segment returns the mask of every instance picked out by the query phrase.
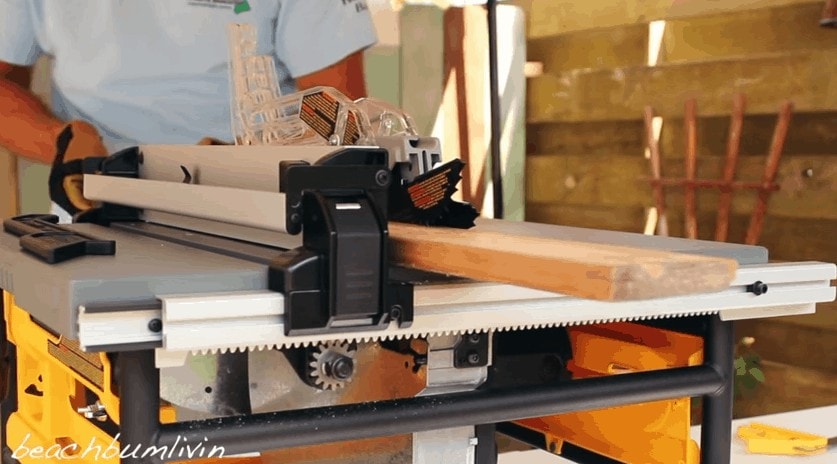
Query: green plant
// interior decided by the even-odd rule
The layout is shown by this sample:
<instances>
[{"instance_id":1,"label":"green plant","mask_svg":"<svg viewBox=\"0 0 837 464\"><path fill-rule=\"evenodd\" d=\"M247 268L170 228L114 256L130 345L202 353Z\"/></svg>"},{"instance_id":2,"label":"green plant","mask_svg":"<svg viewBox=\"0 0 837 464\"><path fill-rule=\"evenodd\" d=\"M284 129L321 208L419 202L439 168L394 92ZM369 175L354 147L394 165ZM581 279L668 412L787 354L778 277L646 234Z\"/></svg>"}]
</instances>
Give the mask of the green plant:
<instances>
[{"instance_id":1,"label":"green plant","mask_svg":"<svg viewBox=\"0 0 837 464\"><path fill-rule=\"evenodd\" d=\"M751 337L744 337L736 344L734 366L735 371L734 386L734 392L736 397L740 397L755 390L758 386L767 380L761 368L761 358L752 348L756 340Z\"/></svg>"}]
</instances>

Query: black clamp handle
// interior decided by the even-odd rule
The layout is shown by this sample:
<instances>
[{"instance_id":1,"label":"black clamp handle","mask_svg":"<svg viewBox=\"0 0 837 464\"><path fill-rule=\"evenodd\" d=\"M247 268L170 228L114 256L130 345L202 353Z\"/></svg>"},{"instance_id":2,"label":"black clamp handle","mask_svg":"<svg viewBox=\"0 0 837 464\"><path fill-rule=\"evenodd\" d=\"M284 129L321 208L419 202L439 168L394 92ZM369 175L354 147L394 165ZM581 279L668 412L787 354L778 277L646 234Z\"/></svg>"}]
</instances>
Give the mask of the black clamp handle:
<instances>
[{"instance_id":1,"label":"black clamp handle","mask_svg":"<svg viewBox=\"0 0 837 464\"><path fill-rule=\"evenodd\" d=\"M18 216L4 220L3 227L5 232L20 237L20 245L23 250L32 254L52 265L85 255L115 255L116 243L112 240L102 240L93 238L58 225L59 218L55 215L31 214Z\"/></svg>"}]
</instances>

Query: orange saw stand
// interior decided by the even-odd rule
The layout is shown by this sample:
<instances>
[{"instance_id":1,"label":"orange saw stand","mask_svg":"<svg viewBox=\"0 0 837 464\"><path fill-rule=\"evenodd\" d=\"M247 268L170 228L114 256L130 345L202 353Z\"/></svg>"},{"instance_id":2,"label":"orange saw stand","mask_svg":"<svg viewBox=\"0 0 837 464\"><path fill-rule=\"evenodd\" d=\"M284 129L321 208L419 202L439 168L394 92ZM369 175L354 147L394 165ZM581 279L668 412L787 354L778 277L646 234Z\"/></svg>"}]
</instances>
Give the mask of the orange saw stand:
<instances>
[{"instance_id":1,"label":"orange saw stand","mask_svg":"<svg viewBox=\"0 0 837 464\"><path fill-rule=\"evenodd\" d=\"M81 463L119 464L120 448L118 437L108 426L119 423L119 397L112 387L113 373L110 360L105 353L84 353L76 342L54 335L39 325L22 309L16 305L12 293L2 292L2 306L7 340L12 344L15 352L7 381L12 395L17 398L17 406L9 415L6 425L7 446L12 450L12 457L22 464L35 464L69 461ZM220 459L189 460L190 463L205 464L215 463L234 464L258 463L260 460L226 458ZM162 404L159 411L161 423L175 423L175 411L171 405ZM91 420L78 412L83 412L100 420ZM90 405L89 397L99 399Z\"/></svg>"},{"instance_id":2,"label":"orange saw stand","mask_svg":"<svg viewBox=\"0 0 837 464\"><path fill-rule=\"evenodd\" d=\"M700 451L697 443L690 438L690 398L679 398L674 400L653 402L516 421L517 425L543 436L544 447L549 451L559 455L566 451L567 444L620 462L658 464L696 464L700 462ZM614 323L570 328L569 333L573 356L566 366L574 378L586 378L699 365L703 363L703 340L699 337L631 323Z\"/></svg>"}]
</instances>

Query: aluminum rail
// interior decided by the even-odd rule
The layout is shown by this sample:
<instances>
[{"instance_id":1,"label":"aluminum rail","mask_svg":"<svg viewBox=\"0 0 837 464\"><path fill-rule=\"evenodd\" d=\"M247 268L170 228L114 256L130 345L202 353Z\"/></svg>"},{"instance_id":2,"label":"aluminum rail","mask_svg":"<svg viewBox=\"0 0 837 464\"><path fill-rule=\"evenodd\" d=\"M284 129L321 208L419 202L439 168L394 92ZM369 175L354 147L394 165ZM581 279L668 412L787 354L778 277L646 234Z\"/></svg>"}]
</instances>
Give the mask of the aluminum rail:
<instances>
[{"instance_id":1,"label":"aluminum rail","mask_svg":"<svg viewBox=\"0 0 837 464\"><path fill-rule=\"evenodd\" d=\"M337 340L372 341L416 337L513 330L621 321L634 321L711 314L718 314L722 320L730 320L814 313L816 303L834 301L837 289L830 284L837 275L837 265L813 262L743 266L731 288L716 293L628 302L600 302L499 284L454 284L417 286L414 291L414 322L409 328L399 328L395 323L383 330L355 331L334 331L322 334L287 336L284 329L284 297L279 293L266 291L198 294L194 295L160 295L161 307L130 310L114 308L79 309L79 342L88 351L109 351L146 346L157 348L157 367L171 367L182 365L189 353L208 353L302 346ZM148 330L149 323L157 318L162 330L155 332Z\"/></svg>"}]
</instances>

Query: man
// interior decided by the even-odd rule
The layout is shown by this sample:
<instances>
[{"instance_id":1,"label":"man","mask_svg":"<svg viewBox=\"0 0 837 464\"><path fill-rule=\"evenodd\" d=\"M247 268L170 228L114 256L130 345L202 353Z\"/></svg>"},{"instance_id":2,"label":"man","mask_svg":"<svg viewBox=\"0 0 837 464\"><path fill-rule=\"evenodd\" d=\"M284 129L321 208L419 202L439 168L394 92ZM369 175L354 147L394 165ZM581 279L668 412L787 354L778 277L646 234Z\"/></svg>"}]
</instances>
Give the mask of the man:
<instances>
[{"instance_id":1,"label":"man","mask_svg":"<svg viewBox=\"0 0 837 464\"><path fill-rule=\"evenodd\" d=\"M53 165L53 180L63 181L67 196L62 205L73 213L86 207L78 183L67 183L67 179L81 177L67 170L71 161L90 156L102 156L139 143L192 144L208 137L231 142L227 25L232 22L254 24L258 34L258 54L274 54L283 94L318 85L333 86L353 99L365 96L362 51L376 41L374 27L363 0L72 0L0 0L0 144L29 159ZM27 89L31 67L42 53L54 57L52 113ZM72 134L66 153L56 160L56 145L69 124Z\"/></svg>"}]
</instances>

